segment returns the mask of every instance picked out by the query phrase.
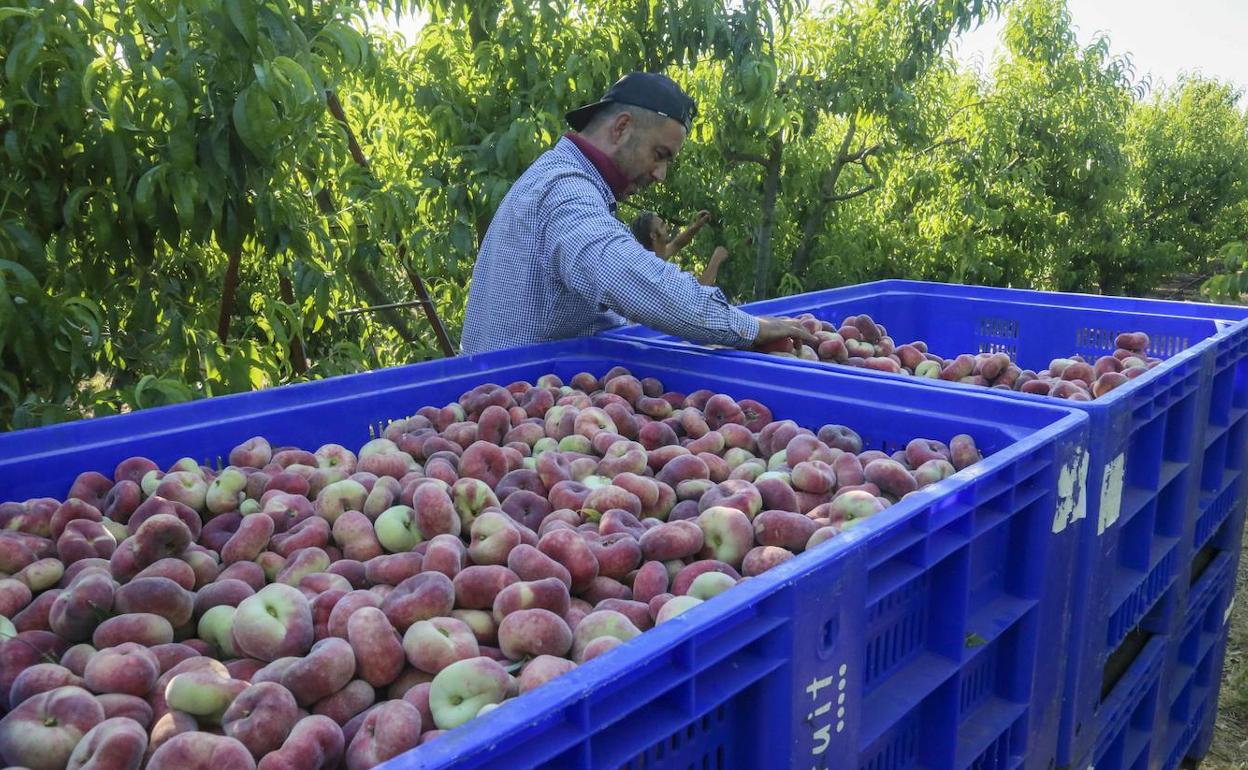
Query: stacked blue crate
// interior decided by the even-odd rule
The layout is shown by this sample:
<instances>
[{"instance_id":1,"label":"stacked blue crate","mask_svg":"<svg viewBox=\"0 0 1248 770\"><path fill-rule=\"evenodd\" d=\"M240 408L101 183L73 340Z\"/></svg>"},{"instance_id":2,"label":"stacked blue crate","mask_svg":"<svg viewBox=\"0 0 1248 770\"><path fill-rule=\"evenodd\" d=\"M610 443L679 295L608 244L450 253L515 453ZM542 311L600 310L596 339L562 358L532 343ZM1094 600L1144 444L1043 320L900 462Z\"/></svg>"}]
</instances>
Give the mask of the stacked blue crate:
<instances>
[{"instance_id":1,"label":"stacked blue crate","mask_svg":"<svg viewBox=\"0 0 1248 770\"><path fill-rule=\"evenodd\" d=\"M1248 308L902 281L883 281L766 301L744 306L756 314L792 316L807 312L838 325L848 315L868 314L884 325L898 344L922 338L933 352L951 357L960 353L1005 352L1022 367L1041 369L1052 359L1078 353L1091 359L1111 353L1119 332L1146 331L1151 337L1149 352L1166 363L1091 403L1065 402L1090 414L1088 481L1092 492L1076 567L1076 592L1057 766L1079 769L1114 752L1123 753L1123 767L1134 767L1153 751L1151 736L1166 689L1168 638L1183 616L1192 564L1204 545L1235 508L1244 467L1248 395ZM880 380L917 382L936 389L971 391L1016 403L1053 402L1045 397L782 357L796 369L845 371ZM628 327L611 334L675 348L694 347L642 327ZM733 360L775 359L756 352L720 351ZM1138 740L1125 740L1133 724Z\"/></svg>"}]
</instances>

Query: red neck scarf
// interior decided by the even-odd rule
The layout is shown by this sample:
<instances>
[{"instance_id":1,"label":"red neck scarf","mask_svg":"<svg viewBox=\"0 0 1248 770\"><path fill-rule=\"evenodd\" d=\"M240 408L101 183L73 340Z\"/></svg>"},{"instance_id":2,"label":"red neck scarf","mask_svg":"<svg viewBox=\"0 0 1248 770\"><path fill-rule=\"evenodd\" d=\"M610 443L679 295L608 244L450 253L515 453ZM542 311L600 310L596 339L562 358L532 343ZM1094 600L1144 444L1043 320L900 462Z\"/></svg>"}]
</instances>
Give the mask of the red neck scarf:
<instances>
[{"instance_id":1,"label":"red neck scarf","mask_svg":"<svg viewBox=\"0 0 1248 770\"><path fill-rule=\"evenodd\" d=\"M573 131L569 131L563 135L574 143L586 158L593 164L612 191L616 199L620 200L629 186L630 181L613 160L583 137Z\"/></svg>"}]
</instances>

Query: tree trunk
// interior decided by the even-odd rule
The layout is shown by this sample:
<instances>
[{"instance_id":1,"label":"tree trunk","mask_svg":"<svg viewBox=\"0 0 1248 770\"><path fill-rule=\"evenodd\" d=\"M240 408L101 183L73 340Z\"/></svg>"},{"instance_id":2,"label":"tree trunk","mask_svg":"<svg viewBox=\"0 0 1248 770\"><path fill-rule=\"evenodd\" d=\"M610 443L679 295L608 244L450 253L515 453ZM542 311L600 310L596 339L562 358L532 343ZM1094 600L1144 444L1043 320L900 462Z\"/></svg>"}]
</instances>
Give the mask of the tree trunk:
<instances>
[{"instance_id":1,"label":"tree trunk","mask_svg":"<svg viewBox=\"0 0 1248 770\"><path fill-rule=\"evenodd\" d=\"M771 138L768 154L764 168L762 212L758 237L753 298L757 300L765 298L771 291L772 256L773 252L772 240L776 217L776 207L780 183L784 144L778 133Z\"/></svg>"},{"instance_id":2,"label":"tree trunk","mask_svg":"<svg viewBox=\"0 0 1248 770\"><path fill-rule=\"evenodd\" d=\"M420 276L407 265L404 248L400 247L400 259L411 283L416 292L427 319L433 329L444 356L449 357L455 356L455 349L444 326L436 312L436 308Z\"/></svg>"},{"instance_id":3,"label":"tree trunk","mask_svg":"<svg viewBox=\"0 0 1248 770\"><path fill-rule=\"evenodd\" d=\"M385 305L391 302L372 274L356 263L352 255L344 254L348 273L367 299L370 305ZM408 323L408 319L394 309L379 311L379 315L409 344L416 344L419 337ZM325 216L333 217L336 213L336 207L327 187L322 186L316 195L318 207ZM310 179L315 183L315 175L309 174Z\"/></svg>"},{"instance_id":4,"label":"tree trunk","mask_svg":"<svg viewBox=\"0 0 1248 770\"><path fill-rule=\"evenodd\" d=\"M793 274L800 278L808 267L816 236L824 222L840 176L847 161L847 154L856 133L856 116L851 116L847 129L832 167L823 174L820 181L819 195L813 203L803 222L802 237L793 259Z\"/></svg>"},{"instance_id":5,"label":"tree trunk","mask_svg":"<svg viewBox=\"0 0 1248 770\"><path fill-rule=\"evenodd\" d=\"M307 362L304 352L300 333L292 336L290 344L290 358L293 371L301 375L307 372ZM279 273L279 291L283 302L292 307L296 306L292 283L284 271Z\"/></svg>"},{"instance_id":6,"label":"tree trunk","mask_svg":"<svg viewBox=\"0 0 1248 770\"><path fill-rule=\"evenodd\" d=\"M346 134L350 152L354 161L371 174L372 169L360 146L340 101L332 90L327 90L327 101L331 112ZM369 298L372 305L383 305L391 303L372 276L351 260L350 274ZM392 327L410 344L416 344L417 335L407 326L406 317L394 309L387 309L379 312ZM431 301L425 301L424 308L441 346L448 357L455 355ZM424 292L423 281L407 267L405 246L399 243L399 258L418 292ZM318 194L318 204L323 212L333 211L334 206L327 189L323 187ZM474 10L470 28L479 29L484 35L484 27L480 21L479 10ZM496 20L499 9L495 6L487 10L492 23ZM478 242L484 238L482 222L477 221ZM428 300L427 294L422 294L422 300ZM483 225L488 229L488 220ZM474 36L474 46L478 42Z\"/></svg>"},{"instance_id":7,"label":"tree trunk","mask_svg":"<svg viewBox=\"0 0 1248 770\"><path fill-rule=\"evenodd\" d=\"M372 274L357 266L353 266L350 270L350 274L359 287L363 290L371 305L382 305L389 304L391 300L376 281ZM408 323L408 318L398 310L392 309L377 311L386 321L407 343L415 345L419 343L419 337Z\"/></svg>"},{"instance_id":8,"label":"tree trunk","mask_svg":"<svg viewBox=\"0 0 1248 770\"><path fill-rule=\"evenodd\" d=\"M228 253L228 262L223 284L218 323L218 337L223 343L227 341L229 334L236 290L238 273L242 253L241 243L232 246Z\"/></svg>"}]
</instances>

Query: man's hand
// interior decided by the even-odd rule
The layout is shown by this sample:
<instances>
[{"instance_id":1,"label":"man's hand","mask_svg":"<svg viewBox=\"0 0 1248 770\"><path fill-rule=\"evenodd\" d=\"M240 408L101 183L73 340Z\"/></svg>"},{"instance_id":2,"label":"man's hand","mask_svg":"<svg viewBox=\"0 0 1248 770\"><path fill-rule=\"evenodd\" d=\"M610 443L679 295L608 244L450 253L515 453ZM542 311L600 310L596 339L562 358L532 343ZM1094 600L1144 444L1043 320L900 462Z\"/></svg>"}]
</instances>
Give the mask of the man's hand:
<instances>
[{"instance_id":1,"label":"man's hand","mask_svg":"<svg viewBox=\"0 0 1248 770\"><path fill-rule=\"evenodd\" d=\"M711 213L707 210L700 210L695 216L692 226L699 229L706 225L711 220Z\"/></svg>"},{"instance_id":2,"label":"man's hand","mask_svg":"<svg viewBox=\"0 0 1248 770\"><path fill-rule=\"evenodd\" d=\"M787 319L758 316L759 330L752 346L756 348L785 340L800 342L815 348L819 345L818 339L797 321Z\"/></svg>"}]
</instances>

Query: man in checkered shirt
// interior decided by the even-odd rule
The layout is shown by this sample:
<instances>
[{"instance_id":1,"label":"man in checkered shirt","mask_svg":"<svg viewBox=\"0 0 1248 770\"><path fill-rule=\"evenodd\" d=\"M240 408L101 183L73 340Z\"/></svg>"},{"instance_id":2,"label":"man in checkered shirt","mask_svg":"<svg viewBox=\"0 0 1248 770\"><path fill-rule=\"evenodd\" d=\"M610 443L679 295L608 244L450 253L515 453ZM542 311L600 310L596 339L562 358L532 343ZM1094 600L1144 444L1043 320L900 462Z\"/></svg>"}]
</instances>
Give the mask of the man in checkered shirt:
<instances>
[{"instance_id":1,"label":"man in checkered shirt","mask_svg":"<svg viewBox=\"0 0 1248 770\"><path fill-rule=\"evenodd\" d=\"M697 343L745 347L791 338L818 345L800 324L780 319L753 316L733 307L717 287L707 286L642 246L614 215L618 201L666 178L668 166L680 150L697 108L692 100L667 76L636 72L625 76L608 90L602 100L570 112L567 121L574 128L530 166L505 196L486 234L474 267L461 346L466 354L597 333L633 321Z\"/></svg>"}]
</instances>

